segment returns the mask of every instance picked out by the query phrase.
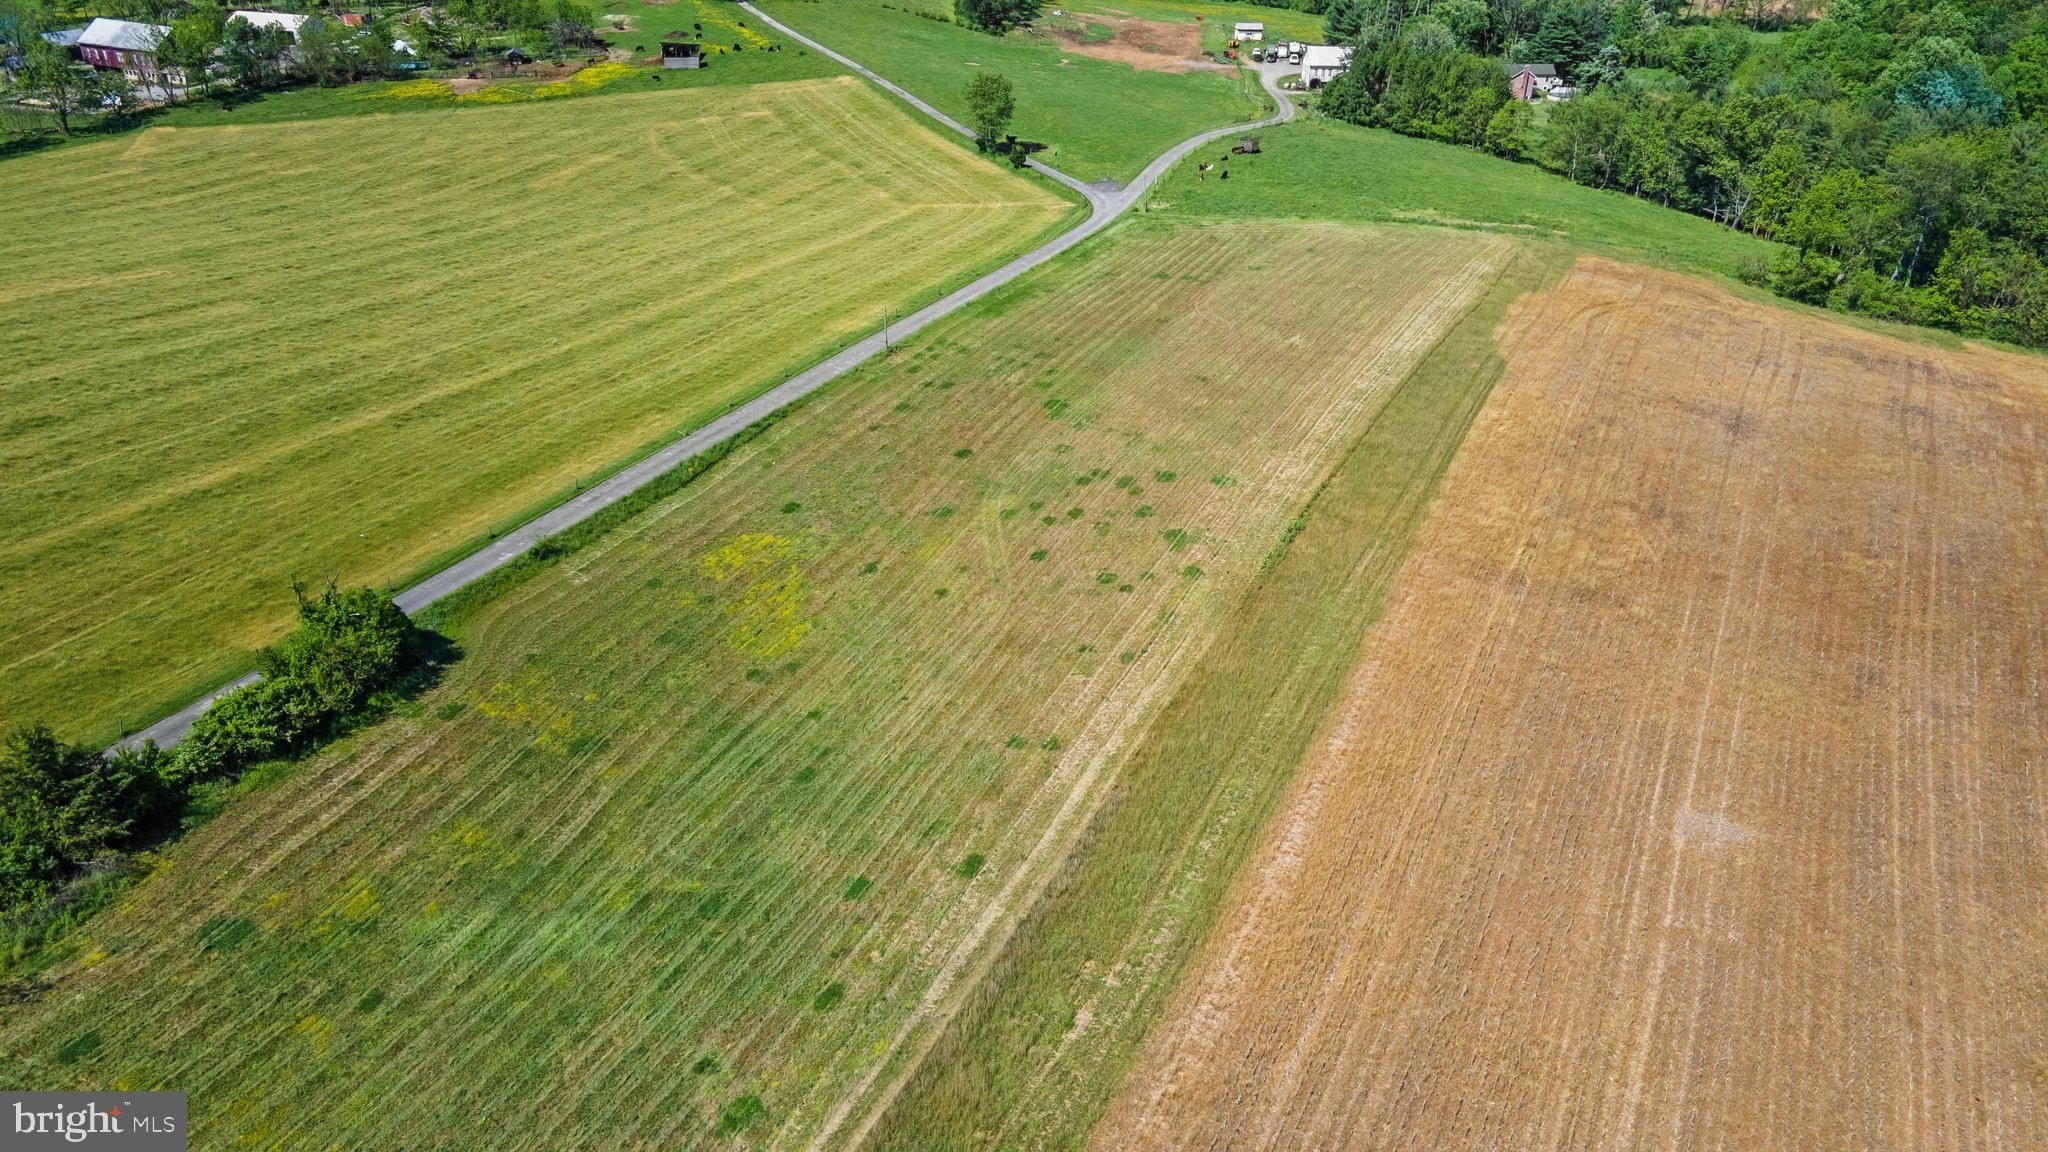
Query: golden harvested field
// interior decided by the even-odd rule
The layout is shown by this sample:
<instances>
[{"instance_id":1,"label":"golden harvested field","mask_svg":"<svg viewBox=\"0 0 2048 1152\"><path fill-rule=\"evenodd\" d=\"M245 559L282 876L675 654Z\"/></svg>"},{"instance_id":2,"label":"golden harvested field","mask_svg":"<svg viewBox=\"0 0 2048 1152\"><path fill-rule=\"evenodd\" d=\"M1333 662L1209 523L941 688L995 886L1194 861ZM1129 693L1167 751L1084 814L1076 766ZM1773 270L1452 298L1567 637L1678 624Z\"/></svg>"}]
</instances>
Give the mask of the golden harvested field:
<instances>
[{"instance_id":1,"label":"golden harvested field","mask_svg":"<svg viewBox=\"0 0 2048 1152\"><path fill-rule=\"evenodd\" d=\"M1737 299L1694 281L1587 258L1558 290L1525 299L1501 330L1509 370L1475 425L1357 669L1191 977L1093 1142L1098 1148L1531 1149L2033 1149L2048 1147L2048 471L2048 374L2043 362L1982 350L1942 352Z\"/></svg>"},{"instance_id":2,"label":"golden harvested field","mask_svg":"<svg viewBox=\"0 0 2048 1152\"><path fill-rule=\"evenodd\" d=\"M0 1019L0 1083L172 1085L190 1093L201 1147L469 1147L484 1114L494 1149L851 1144L873 1123L1056 872L1131 752L1225 626L1265 558L1402 379L1504 268L1512 242L1488 234L1307 225L1151 226L1139 220L946 321L814 399L645 515L483 609L459 637L468 654L415 710L345 742L229 808L171 850L168 865L82 932L54 987Z\"/></svg>"},{"instance_id":3,"label":"golden harvested field","mask_svg":"<svg viewBox=\"0 0 2048 1152\"><path fill-rule=\"evenodd\" d=\"M75 741L97 740L149 721L221 679L282 631L293 609L289 579L396 582L675 433L704 422L976 267L1023 247L1067 216L1067 204L936 134L864 84L840 77L783 84L735 85L509 106L240 126L149 130L0 166L0 509L0 723L46 719Z\"/></svg>"}]
</instances>

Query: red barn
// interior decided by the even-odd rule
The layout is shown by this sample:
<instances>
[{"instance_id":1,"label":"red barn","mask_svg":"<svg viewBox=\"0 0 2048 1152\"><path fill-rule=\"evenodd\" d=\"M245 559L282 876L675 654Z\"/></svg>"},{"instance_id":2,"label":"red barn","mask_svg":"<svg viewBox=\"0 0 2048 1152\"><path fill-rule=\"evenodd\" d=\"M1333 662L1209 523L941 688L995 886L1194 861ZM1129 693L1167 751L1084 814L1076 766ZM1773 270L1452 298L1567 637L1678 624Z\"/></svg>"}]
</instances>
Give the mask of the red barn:
<instances>
[{"instance_id":1,"label":"red barn","mask_svg":"<svg viewBox=\"0 0 2048 1152\"><path fill-rule=\"evenodd\" d=\"M100 18L91 21L79 36L77 46L83 60L96 67L123 71L133 78L147 81L156 77L155 51L169 27L114 19Z\"/></svg>"}]
</instances>

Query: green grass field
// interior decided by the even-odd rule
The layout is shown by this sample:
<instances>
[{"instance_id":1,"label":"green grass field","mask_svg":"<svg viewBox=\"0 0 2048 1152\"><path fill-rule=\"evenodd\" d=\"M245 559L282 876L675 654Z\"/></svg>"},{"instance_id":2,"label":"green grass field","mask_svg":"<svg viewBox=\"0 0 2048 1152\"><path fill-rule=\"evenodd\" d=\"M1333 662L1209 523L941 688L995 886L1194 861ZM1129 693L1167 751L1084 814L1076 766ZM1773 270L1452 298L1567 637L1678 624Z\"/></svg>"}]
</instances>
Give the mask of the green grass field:
<instances>
[{"instance_id":1,"label":"green grass field","mask_svg":"<svg viewBox=\"0 0 2048 1152\"><path fill-rule=\"evenodd\" d=\"M1202 218L1288 218L1435 223L1562 239L1591 250L1680 269L1734 274L1747 259L1770 255L1772 243L1635 197L1578 185L1532 165L1513 163L1467 149L1312 117L1261 132L1262 153L1227 158L1228 179L1195 172L1195 163L1223 158L1227 142L1182 163L1155 187L1148 210Z\"/></svg>"},{"instance_id":2,"label":"green grass field","mask_svg":"<svg viewBox=\"0 0 2048 1152\"><path fill-rule=\"evenodd\" d=\"M636 59L658 59L660 40L670 38L697 43L705 48L708 66L701 71L712 73L727 65L760 64L762 57L796 54L797 47L725 0L610 0L599 6L598 33L610 46L631 51ZM766 53L761 50L776 44L785 46L781 53ZM618 22L627 25L623 31L616 29Z\"/></svg>"},{"instance_id":3,"label":"green grass field","mask_svg":"<svg viewBox=\"0 0 2048 1152\"><path fill-rule=\"evenodd\" d=\"M1074 207L953 145L850 76L785 85L727 86L411 114L212 128L160 128L0 164L0 361L0 507L0 722L46 718L74 740L97 740L147 721L235 671L289 619L291 577L388 583L415 574L683 429L694 426L1069 219Z\"/></svg>"},{"instance_id":4,"label":"green grass field","mask_svg":"<svg viewBox=\"0 0 2048 1152\"><path fill-rule=\"evenodd\" d=\"M1236 22L1257 22L1264 25L1267 42L1291 40L1317 44L1324 41L1322 16L1306 12L1246 3L1213 3L1202 0L1078 0L1061 6L1072 12L1172 23L1200 22L1203 26L1202 48L1213 53L1224 48Z\"/></svg>"},{"instance_id":5,"label":"green grass field","mask_svg":"<svg viewBox=\"0 0 2048 1152\"><path fill-rule=\"evenodd\" d=\"M866 1131L974 987L1186 684L1200 713L1210 656L1304 509L1411 371L1508 266L1515 245L1484 233L1323 225L1157 225L1136 221L935 328L817 397L663 504L468 618L458 638L469 655L417 706L242 798L170 851L162 869L72 940L53 988L0 1022L0 1084L174 1086L191 1094L196 1147L463 1146L486 1114L495 1148L789 1146ZM1267 694L1229 657L1226 696Z\"/></svg>"},{"instance_id":6,"label":"green grass field","mask_svg":"<svg viewBox=\"0 0 2048 1152\"><path fill-rule=\"evenodd\" d=\"M1064 51L1058 42L1017 33L999 39L947 21L930 19L883 0L771 0L758 6L783 22L854 59L958 119L965 115L961 96L968 78L983 69L999 71L1013 82L1017 108L1012 130L1019 136L1051 145L1040 159L1086 182L1108 177L1128 181L1168 147L1201 130L1264 116L1269 103L1254 79L1229 71L1155 72Z\"/></svg>"}]
</instances>

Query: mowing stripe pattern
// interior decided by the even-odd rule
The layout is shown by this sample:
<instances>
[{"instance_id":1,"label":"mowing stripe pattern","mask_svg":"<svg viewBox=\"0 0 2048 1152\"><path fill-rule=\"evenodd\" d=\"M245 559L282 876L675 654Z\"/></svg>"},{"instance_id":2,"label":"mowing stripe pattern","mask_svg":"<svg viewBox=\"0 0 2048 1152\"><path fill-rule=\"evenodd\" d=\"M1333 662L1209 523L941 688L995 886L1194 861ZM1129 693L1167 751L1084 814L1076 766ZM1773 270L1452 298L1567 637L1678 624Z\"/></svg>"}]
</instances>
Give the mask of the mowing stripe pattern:
<instances>
[{"instance_id":1,"label":"mowing stripe pattern","mask_svg":"<svg viewBox=\"0 0 2048 1152\"><path fill-rule=\"evenodd\" d=\"M486 609L461 639L470 654L422 705L229 808L96 928L58 987L0 1031L17 1079L179 1084L213 1140L373 1146L463 1139L479 1110L496 1118L495 1147L690 1146L721 1130L742 1146L842 1145L868 1128L1057 868L1131 749L1202 654L1293 517L1400 379L1497 270L1508 244L1483 235L1297 226L1157 229L1134 223L857 372L638 521Z\"/></svg>"},{"instance_id":2,"label":"mowing stripe pattern","mask_svg":"<svg viewBox=\"0 0 2048 1152\"><path fill-rule=\"evenodd\" d=\"M0 637L0 718L46 717L80 740L156 716L278 633L290 611L289 578L396 581L675 432L702 423L974 264L1028 243L1068 211L1047 193L964 152L850 77L805 82L617 96L549 104L225 128L157 130L0 166L0 246L12 254L0 277L0 354L12 367L0 390Z\"/></svg>"}]
</instances>

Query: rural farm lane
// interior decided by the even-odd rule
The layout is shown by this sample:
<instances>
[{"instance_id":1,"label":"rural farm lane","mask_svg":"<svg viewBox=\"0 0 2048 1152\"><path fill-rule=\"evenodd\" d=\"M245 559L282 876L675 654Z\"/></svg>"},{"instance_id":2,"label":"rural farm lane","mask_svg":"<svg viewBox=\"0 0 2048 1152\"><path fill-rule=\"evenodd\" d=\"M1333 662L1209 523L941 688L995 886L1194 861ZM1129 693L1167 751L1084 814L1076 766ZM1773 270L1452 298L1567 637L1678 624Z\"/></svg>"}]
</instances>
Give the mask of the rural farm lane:
<instances>
[{"instance_id":1,"label":"rural farm lane","mask_svg":"<svg viewBox=\"0 0 2048 1152\"><path fill-rule=\"evenodd\" d=\"M393 599L411 615L520 557L542 539L565 530L620 501L658 477L841 376L903 338L985 296L1094 235L1132 205L1174 165L1196 149L1225 136L1286 122L1296 110L1276 80L1291 69L1283 65L1255 68L1278 107L1274 115L1258 121L1225 126L1192 136L1156 158L1128 185L1119 189L1092 185L1031 159L1030 167L1083 194L1092 210L1084 222L944 297L866 337L620 471L399 594ZM746 2L738 6L791 38L844 65L948 128L971 137L974 133L935 108L858 63L785 26ZM250 672L122 741L115 747L138 747L147 740L167 748L181 739L200 715L224 694L256 682L261 674Z\"/></svg>"}]
</instances>

